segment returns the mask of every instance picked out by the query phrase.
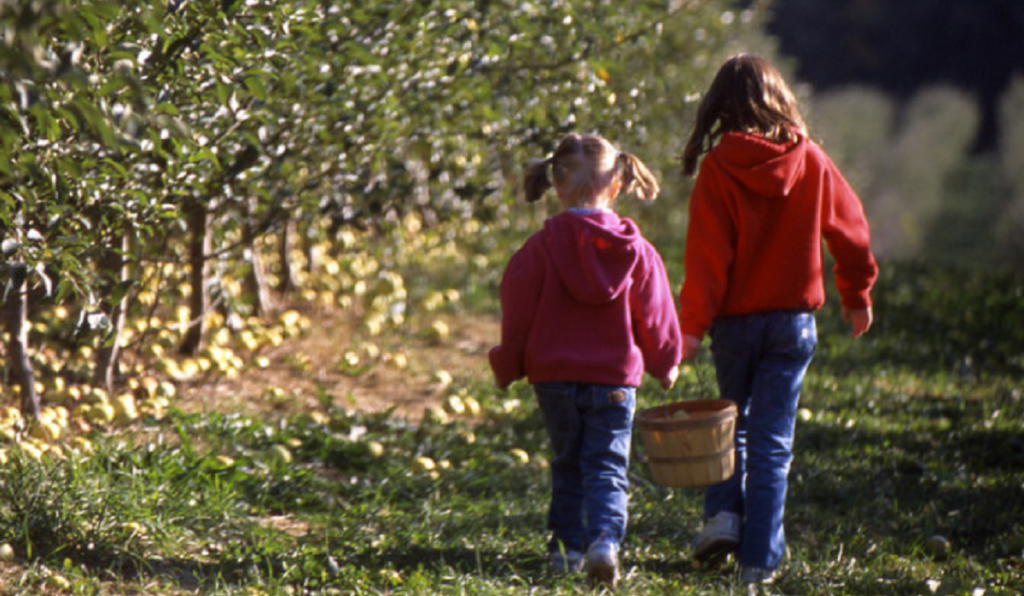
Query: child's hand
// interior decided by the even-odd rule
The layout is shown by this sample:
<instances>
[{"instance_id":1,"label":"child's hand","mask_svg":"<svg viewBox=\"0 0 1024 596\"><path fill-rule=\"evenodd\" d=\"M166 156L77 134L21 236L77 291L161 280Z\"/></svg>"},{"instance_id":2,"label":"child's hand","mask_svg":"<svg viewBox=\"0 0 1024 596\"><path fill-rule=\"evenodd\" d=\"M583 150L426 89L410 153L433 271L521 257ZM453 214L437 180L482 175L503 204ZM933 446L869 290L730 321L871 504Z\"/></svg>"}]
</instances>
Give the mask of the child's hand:
<instances>
[{"instance_id":1,"label":"child's hand","mask_svg":"<svg viewBox=\"0 0 1024 596\"><path fill-rule=\"evenodd\" d=\"M673 366L668 373L660 382L662 389L666 391L671 390L679 376L679 370L678 366Z\"/></svg>"},{"instance_id":2,"label":"child's hand","mask_svg":"<svg viewBox=\"0 0 1024 596\"><path fill-rule=\"evenodd\" d=\"M854 337L858 337L868 331L873 321L872 309L869 307L865 309L849 309L843 306L842 311L843 319L851 325Z\"/></svg>"},{"instance_id":3,"label":"child's hand","mask_svg":"<svg viewBox=\"0 0 1024 596\"><path fill-rule=\"evenodd\" d=\"M690 335L683 335L683 355L682 359L685 361L693 360L699 352L702 341L700 338Z\"/></svg>"}]
</instances>

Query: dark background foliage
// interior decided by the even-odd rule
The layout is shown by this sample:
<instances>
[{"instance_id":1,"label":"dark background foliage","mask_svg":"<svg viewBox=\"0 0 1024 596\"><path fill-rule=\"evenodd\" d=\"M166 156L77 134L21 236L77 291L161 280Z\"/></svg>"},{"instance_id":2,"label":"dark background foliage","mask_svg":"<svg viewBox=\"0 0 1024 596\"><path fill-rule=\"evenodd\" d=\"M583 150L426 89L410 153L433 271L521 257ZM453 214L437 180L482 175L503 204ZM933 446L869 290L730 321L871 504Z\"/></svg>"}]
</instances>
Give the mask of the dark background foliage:
<instances>
[{"instance_id":1,"label":"dark background foliage","mask_svg":"<svg viewBox=\"0 0 1024 596\"><path fill-rule=\"evenodd\" d=\"M988 0L980 2L965 2L954 0L775 0L767 30L779 38L781 52L797 59L797 74L821 91L856 83L878 87L904 101L928 85L949 84L970 92L981 104L983 117L975 146L976 150L992 150L999 136L998 100L1008 87L1012 74L1024 71L1024 5L1016 0Z\"/></svg>"}]
</instances>

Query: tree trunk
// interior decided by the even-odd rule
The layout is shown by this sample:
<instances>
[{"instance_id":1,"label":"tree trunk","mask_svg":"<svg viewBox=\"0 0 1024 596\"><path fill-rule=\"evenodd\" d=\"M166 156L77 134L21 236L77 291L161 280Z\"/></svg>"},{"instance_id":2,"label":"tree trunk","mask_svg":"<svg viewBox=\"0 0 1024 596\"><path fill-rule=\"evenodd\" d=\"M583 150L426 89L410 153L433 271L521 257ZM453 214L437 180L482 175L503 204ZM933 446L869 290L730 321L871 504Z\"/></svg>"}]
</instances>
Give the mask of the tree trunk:
<instances>
[{"instance_id":1,"label":"tree trunk","mask_svg":"<svg viewBox=\"0 0 1024 596\"><path fill-rule=\"evenodd\" d=\"M320 249L316 241L313 228L311 229L312 224L306 227L305 233L302 236L303 251L306 259L306 269L307 277L312 277L316 272L320 264Z\"/></svg>"},{"instance_id":2,"label":"tree trunk","mask_svg":"<svg viewBox=\"0 0 1024 596\"><path fill-rule=\"evenodd\" d=\"M27 267L23 264L17 263L10 266L8 282L5 289L3 304L3 316L9 336L7 344L7 364L13 378L12 383L20 387L21 397L21 410L23 415L32 419L38 419L40 411L39 400L35 390L35 380L34 373L28 353L28 335L29 327L27 317L28 310L27 291Z\"/></svg>"},{"instance_id":3,"label":"tree trunk","mask_svg":"<svg viewBox=\"0 0 1024 596\"><path fill-rule=\"evenodd\" d=\"M295 272L290 257L294 243L293 240L295 234L296 228L294 220L289 217L284 223L280 237L279 247L280 275L277 290L279 294L283 296L294 290L297 285L295 278Z\"/></svg>"},{"instance_id":4,"label":"tree trunk","mask_svg":"<svg viewBox=\"0 0 1024 596\"><path fill-rule=\"evenodd\" d=\"M251 209L243 225L243 240L251 267L245 279L245 290L253 299L253 314L259 318L267 314L272 310L272 303L267 286L266 277L258 244L259 238L254 227L254 216ZM251 208L255 200L250 201Z\"/></svg>"},{"instance_id":5,"label":"tree trunk","mask_svg":"<svg viewBox=\"0 0 1024 596\"><path fill-rule=\"evenodd\" d=\"M189 300L190 318L184 338L179 350L181 354L193 356L199 352L204 338L205 315L209 302L209 294L207 285L208 269L207 256L210 252L211 242L208 231L209 223L209 216L204 206L198 201L189 201L186 217L188 227L191 233L189 252L191 294Z\"/></svg>"},{"instance_id":6,"label":"tree trunk","mask_svg":"<svg viewBox=\"0 0 1024 596\"><path fill-rule=\"evenodd\" d=\"M96 386L103 387L109 394L113 391L120 352L119 342L124 325L127 300L126 285L129 279L127 252L129 248L129 237L126 232L121 238L120 247L107 249L100 264L102 307L104 312L108 312L111 326L97 355L96 367L92 383Z\"/></svg>"}]
</instances>

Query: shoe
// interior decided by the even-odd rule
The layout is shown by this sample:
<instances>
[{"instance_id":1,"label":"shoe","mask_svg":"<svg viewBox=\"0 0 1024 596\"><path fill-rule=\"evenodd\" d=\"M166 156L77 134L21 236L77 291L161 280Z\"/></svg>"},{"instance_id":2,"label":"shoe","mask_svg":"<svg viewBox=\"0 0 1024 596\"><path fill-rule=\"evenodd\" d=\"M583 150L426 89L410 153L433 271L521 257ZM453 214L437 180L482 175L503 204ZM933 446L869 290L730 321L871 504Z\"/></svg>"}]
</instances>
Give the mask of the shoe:
<instances>
[{"instance_id":1,"label":"shoe","mask_svg":"<svg viewBox=\"0 0 1024 596\"><path fill-rule=\"evenodd\" d=\"M619 567L616 543L606 541L599 541L591 544L586 553L584 567L591 585L602 585L613 587L617 584L619 577Z\"/></svg>"},{"instance_id":2,"label":"shoe","mask_svg":"<svg viewBox=\"0 0 1024 596\"><path fill-rule=\"evenodd\" d=\"M722 511L705 520L703 529L694 539L691 546L694 558L702 562L735 550L739 546L741 519L737 513Z\"/></svg>"},{"instance_id":3,"label":"shoe","mask_svg":"<svg viewBox=\"0 0 1024 596\"><path fill-rule=\"evenodd\" d=\"M562 550L551 551L549 554L549 567L553 573L562 574L569 574L576 573L582 570L584 559L583 553L572 549L567 549L563 552Z\"/></svg>"},{"instance_id":4,"label":"shoe","mask_svg":"<svg viewBox=\"0 0 1024 596\"><path fill-rule=\"evenodd\" d=\"M769 584L774 582L776 571L757 567L742 567L740 574L741 582L748 585L757 584Z\"/></svg>"}]
</instances>

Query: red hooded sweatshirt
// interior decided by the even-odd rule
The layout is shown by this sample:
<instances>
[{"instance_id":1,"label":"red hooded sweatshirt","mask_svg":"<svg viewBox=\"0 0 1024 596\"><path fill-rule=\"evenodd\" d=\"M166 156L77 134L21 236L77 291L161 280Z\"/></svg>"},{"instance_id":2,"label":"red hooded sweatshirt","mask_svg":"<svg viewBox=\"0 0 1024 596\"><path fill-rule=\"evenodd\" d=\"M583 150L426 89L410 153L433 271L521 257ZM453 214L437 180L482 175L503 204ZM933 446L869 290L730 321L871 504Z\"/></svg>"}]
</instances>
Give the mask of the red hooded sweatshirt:
<instances>
[{"instance_id":1,"label":"red hooded sweatshirt","mask_svg":"<svg viewBox=\"0 0 1024 596\"><path fill-rule=\"evenodd\" d=\"M726 133L702 161L691 198L685 261L686 275L681 294L681 323L684 334L702 337L716 317L780 310L817 310L825 303L822 238L834 259L836 284L844 307L861 310L871 305L870 291L879 270L869 247L869 229L860 200L821 148L802 136L792 144L776 144L754 134Z\"/></svg>"},{"instance_id":2,"label":"red hooded sweatshirt","mask_svg":"<svg viewBox=\"0 0 1024 596\"><path fill-rule=\"evenodd\" d=\"M578 382L613 385L639 386L645 370L660 380L681 360L681 338L673 295L661 257L649 242L642 237L635 223L610 211L597 211L583 215L567 211L546 221L543 229L531 236L509 261L500 286L502 312L501 343L490 351L490 363L500 388L526 375L530 383L551 382Z\"/></svg>"}]
</instances>

